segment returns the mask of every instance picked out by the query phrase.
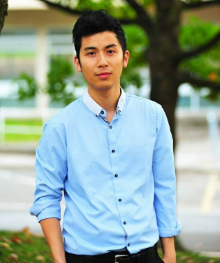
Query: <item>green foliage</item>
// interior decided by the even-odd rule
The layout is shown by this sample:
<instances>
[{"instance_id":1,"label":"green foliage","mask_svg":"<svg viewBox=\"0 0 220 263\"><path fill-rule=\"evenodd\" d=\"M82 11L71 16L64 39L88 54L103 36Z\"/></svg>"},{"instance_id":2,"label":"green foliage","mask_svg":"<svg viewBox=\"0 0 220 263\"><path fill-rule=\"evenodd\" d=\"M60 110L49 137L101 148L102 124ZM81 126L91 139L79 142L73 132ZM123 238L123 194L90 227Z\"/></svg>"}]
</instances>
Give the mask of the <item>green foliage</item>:
<instances>
[{"instance_id":1,"label":"green foliage","mask_svg":"<svg viewBox=\"0 0 220 263\"><path fill-rule=\"evenodd\" d=\"M94 10L103 9L107 10L109 14L113 15L117 18L125 17L128 18L134 18L136 15L135 11L124 1L122 0L85 0L71 1L73 0L66 1L60 0L59 3L64 3L64 1L70 6L78 10Z\"/></svg>"},{"instance_id":2,"label":"green foliage","mask_svg":"<svg viewBox=\"0 0 220 263\"><path fill-rule=\"evenodd\" d=\"M18 96L19 100L24 100L29 99L33 97L37 94L38 87L36 82L34 78L25 73L21 73L19 77L13 81L18 85Z\"/></svg>"},{"instance_id":3,"label":"green foliage","mask_svg":"<svg viewBox=\"0 0 220 263\"><path fill-rule=\"evenodd\" d=\"M130 19L134 18L138 15L136 13L126 1L122 0L71 0L58 0L55 2L63 5L66 6L66 5L74 9L81 10L86 10L91 9L93 10L104 9L108 11L108 13L119 19L119 18L123 18ZM142 5L145 9L146 8L150 6L155 3L155 0L139 0L138 3Z\"/></svg>"},{"instance_id":4,"label":"green foliage","mask_svg":"<svg viewBox=\"0 0 220 263\"><path fill-rule=\"evenodd\" d=\"M75 99L73 93L73 91L67 89L67 85L70 80L70 79L73 74L73 69L72 65L69 61L69 60L64 57L60 56L53 56L51 59L50 67L49 71L47 75L48 82L47 91L51 97L52 100L57 101L64 101L65 104L69 104L71 102Z\"/></svg>"},{"instance_id":5,"label":"green foliage","mask_svg":"<svg viewBox=\"0 0 220 263\"><path fill-rule=\"evenodd\" d=\"M141 28L135 25L131 25L127 26L124 26L125 33L127 38L127 49L129 50L130 54L129 64L128 67L123 70L123 73L121 79L121 86L124 88L128 87L129 85L133 85L138 88L139 88L143 85L144 81L144 80L140 73L140 69L147 66L146 63L145 55L146 49L148 45L148 40L145 33L144 32Z\"/></svg>"},{"instance_id":6,"label":"green foliage","mask_svg":"<svg viewBox=\"0 0 220 263\"><path fill-rule=\"evenodd\" d=\"M220 43L217 43L213 48L208 51L203 53L200 55L189 60L185 61L181 64L181 68L186 69L204 79L211 81L220 83ZM188 23L182 26L180 37L179 39L181 47L185 50L192 49L204 44L214 37L217 32L219 32L220 26L209 22L203 22L197 18L191 17ZM206 96L210 99L215 100L219 98L219 93L210 90L210 93Z\"/></svg>"},{"instance_id":7,"label":"green foliage","mask_svg":"<svg viewBox=\"0 0 220 263\"><path fill-rule=\"evenodd\" d=\"M73 64L66 57L62 56L53 56L51 58L49 71L47 75L47 87L39 87L35 79L27 74L23 73L16 79L14 81L18 86L18 96L20 100L24 100L32 98L36 96L37 92L41 91L42 92L47 92L50 96L52 101L57 101L62 102L66 105L75 100L74 93L74 87L80 86L84 86L85 82L81 75L76 73L74 75Z\"/></svg>"}]
</instances>

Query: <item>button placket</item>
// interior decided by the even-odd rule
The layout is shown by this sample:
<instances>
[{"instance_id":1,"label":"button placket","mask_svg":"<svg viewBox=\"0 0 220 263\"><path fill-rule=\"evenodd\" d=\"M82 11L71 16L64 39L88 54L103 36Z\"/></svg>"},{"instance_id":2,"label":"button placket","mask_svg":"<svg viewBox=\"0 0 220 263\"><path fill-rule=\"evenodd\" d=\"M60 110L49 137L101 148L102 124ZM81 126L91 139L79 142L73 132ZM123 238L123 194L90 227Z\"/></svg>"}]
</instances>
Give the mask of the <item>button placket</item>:
<instances>
[{"instance_id":1,"label":"button placket","mask_svg":"<svg viewBox=\"0 0 220 263\"><path fill-rule=\"evenodd\" d=\"M118 156L116 147L117 139L115 132L116 132L116 129L114 129L115 125L114 120L110 123L108 127L109 141L110 153L110 157L112 165L112 170L113 174L112 175L114 179L113 181L115 190L115 196L117 204L118 209L121 217L121 219L120 223L123 228L126 229L127 225L126 215L124 215L123 209L124 211L123 202L123 193L120 180L120 175L118 174L119 164ZM125 244L126 245L127 241Z\"/></svg>"},{"instance_id":2,"label":"button placket","mask_svg":"<svg viewBox=\"0 0 220 263\"><path fill-rule=\"evenodd\" d=\"M109 125L109 129L112 130L113 129L112 125ZM118 176L118 174L114 174L114 177L117 178ZM113 153L115 153L115 150L113 149L110 151Z\"/></svg>"}]
</instances>

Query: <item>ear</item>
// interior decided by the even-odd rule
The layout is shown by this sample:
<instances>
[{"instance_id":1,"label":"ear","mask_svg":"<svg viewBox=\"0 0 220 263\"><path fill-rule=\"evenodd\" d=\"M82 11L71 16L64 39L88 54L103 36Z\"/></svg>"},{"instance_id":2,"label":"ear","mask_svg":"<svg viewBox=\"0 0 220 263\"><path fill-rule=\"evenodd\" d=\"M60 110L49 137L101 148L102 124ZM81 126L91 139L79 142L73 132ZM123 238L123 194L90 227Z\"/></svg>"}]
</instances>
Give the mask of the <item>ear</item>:
<instances>
[{"instance_id":1,"label":"ear","mask_svg":"<svg viewBox=\"0 0 220 263\"><path fill-rule=\"evenodd\" d=\"M130 54L128 50L126 50L124 56L123 63L123 67L126 68L129 60Z\"/></svg>"},{"instance_id":2,"label":"ear","mask_svg":"<svg viewBox=\"0 0 220 263\"><path fill-rule=\"evenodd\" d=\"M75 64L78 71L78 72L82 72L80 63L78 58L77 57L76 55L74 58L74 64Z\"/></svg>"}]
</instances>

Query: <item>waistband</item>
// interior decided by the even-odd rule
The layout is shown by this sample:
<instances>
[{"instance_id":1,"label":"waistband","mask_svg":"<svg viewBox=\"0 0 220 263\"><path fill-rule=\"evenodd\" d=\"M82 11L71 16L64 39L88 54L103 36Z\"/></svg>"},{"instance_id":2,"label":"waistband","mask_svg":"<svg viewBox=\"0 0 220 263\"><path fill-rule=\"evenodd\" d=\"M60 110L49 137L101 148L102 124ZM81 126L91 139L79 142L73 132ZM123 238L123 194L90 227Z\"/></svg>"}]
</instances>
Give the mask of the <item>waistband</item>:
<instances>
[{"instance_id":1,"label":"waistband","mask_svg":"<svg viewBox=\"0 0 220 263\"><path fill-rule=\"evenodd\" d=\"M94 255L90 256L86 255L78 255L65 252L66 256L67 262L74 262L74 260L79 259L85 259L89 262L106 263L135 263L144 263L152 259L156 256L158 255L157 252L157 245L156 243L153 247L147 248L138 252L134 254L130 254L127 249L124 249L116 251L112 251L108 253L104 254Z\"/></svg>"}]
</instances>

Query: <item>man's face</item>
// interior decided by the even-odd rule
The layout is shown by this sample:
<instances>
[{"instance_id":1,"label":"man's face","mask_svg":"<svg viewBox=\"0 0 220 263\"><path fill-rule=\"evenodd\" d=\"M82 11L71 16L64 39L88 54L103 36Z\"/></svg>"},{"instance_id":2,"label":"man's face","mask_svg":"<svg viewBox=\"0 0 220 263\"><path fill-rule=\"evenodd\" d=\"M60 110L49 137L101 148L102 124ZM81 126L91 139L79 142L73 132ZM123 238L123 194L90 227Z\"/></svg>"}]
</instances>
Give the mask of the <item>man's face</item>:
<instances>
[{"instance_id":1,"label":"man's face","mask_svg":"<svg viewBox=\"0 0 220 263\"><path fill-rule=\"evenodd\" d=\"M124 57L123 54L122 48L114 32L106 31L92 35L82 38L80 52L79 56L80 60L76 57L74 61L76 65L78 71L82 73L87 83L89 90L97 91L106 90L113 88L118 89L120 85L120 78L123 68L127 66L128 61L130 52L126 51Z\"/></svg>"}]
</instances>

